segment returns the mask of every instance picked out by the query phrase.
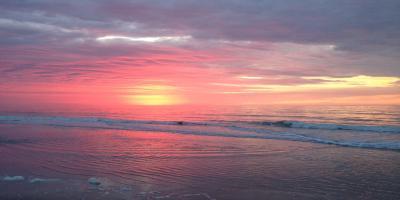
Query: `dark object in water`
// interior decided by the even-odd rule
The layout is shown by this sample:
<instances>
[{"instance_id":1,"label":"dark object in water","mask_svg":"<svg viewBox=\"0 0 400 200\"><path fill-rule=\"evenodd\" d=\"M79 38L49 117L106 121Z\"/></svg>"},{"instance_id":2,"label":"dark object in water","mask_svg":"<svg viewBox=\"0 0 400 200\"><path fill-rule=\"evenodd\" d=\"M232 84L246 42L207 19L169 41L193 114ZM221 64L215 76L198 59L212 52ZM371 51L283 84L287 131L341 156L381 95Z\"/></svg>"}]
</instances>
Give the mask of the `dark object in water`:
<instances>
[{"instance_id":1,"label":"dark object in water","mask_svg":"<svg viewBox=\"0 0 400 200\"><path fill-rule=\"evenodd\" d=\"M292 127L292 122L288 121L278 121L274 122L263 122L260 124L264 125L271 126L286 127L288 128Z\"/></svg>"},{"instance_id":2,"label":"dark object in water","mask_svg":"<svg viewBox=\"0 0 400 200\"><path fill-rule=\"evenodd\" d=\"M101 184L100 180L96 179L98 178L92 177L88 179L88 182L89 184L97 186Z\"/></svg>"}]
</instances>

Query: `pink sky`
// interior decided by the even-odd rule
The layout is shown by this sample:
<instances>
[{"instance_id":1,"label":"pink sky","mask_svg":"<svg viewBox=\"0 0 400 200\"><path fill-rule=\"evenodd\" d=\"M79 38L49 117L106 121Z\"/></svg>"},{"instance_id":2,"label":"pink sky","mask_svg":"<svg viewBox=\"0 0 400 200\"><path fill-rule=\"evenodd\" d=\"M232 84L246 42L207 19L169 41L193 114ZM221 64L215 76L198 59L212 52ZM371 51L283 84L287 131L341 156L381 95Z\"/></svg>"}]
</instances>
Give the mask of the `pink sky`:
<instances>
[{"instance_id":1,"label":"pink sky","mask_svg":"<svg viewBox=\"0 0 400 200\"><path fill-rule=\"evenodd\" d=\"M19 3L11 1L7 3L0 3L0 88L1 106L32 106L53 103L71 103L101 105L166 105L199 104L343 104L359 105L380 104L400 104L400 73L399 44L400 26L398 22L398 13L387 5L377 5L372 16L365 13L373 3L369 2L357 2L345 4L327 2L324 6L315 2L305 6L298 2L279 3L279 1L251 2L220 2L206 1L202 3L185 1L160 1L150 3L146 1L125 2L73 1L62 3L42 1L35 3ZM388 4L399 4L391 0ZM334 11L341 12L336 16Z\"/></svg>"}]
</instances>

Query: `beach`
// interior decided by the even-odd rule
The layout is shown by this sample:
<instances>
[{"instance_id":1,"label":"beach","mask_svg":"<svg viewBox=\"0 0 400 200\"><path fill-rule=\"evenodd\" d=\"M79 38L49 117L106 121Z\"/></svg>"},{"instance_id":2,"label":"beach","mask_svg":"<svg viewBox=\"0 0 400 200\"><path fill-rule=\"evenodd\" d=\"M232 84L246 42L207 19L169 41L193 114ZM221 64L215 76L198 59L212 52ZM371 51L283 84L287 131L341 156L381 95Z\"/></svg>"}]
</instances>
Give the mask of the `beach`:
<instances>
[{"instance_id":1,"label":"beach","mask_svg":"<svg viewBox=\"0 0 400 200\"><path fill-rule=\"evenodd\" d=\"M199 135L163 132L108 129L101 128L13 124L0 124L0 199L400 199L400 151L349 147L309 142L255 138L245 138Z\"/></svg>"},{"instance_id":2,"label":"beach","mask_svg":"<svg viewBox=\"0 0 400 200\"><path fill-rule=\"evenodd\" d=\"M400 0L371 1L351 0L334 1L324 0L206 0L198 1L176 0L120 0L116 1L82 0L61 1L47 0L0 0L0 110L0 200L400 200Z\"/></svg>"}]
</instances>

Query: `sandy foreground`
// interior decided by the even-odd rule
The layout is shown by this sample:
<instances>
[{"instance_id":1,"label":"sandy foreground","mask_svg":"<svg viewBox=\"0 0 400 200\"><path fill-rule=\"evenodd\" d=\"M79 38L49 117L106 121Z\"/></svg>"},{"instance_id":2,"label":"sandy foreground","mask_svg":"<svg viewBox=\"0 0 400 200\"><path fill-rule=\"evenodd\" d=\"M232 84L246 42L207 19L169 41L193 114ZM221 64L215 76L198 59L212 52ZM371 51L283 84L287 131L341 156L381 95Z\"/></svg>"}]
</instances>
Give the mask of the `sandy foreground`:
<instances>
[{"instance_id":1,"label":"sandy foreground","mask_svg":"<svg viewBox=\"0 0 400 200\"><path fill-rule=\"evenodd\" d=\"M350 148L328 145L280 140L252 139L145 132L40 126L0 125L0 199L197 199L400 199L400 152L355 148Z\"/></svg>"}]
</instances>

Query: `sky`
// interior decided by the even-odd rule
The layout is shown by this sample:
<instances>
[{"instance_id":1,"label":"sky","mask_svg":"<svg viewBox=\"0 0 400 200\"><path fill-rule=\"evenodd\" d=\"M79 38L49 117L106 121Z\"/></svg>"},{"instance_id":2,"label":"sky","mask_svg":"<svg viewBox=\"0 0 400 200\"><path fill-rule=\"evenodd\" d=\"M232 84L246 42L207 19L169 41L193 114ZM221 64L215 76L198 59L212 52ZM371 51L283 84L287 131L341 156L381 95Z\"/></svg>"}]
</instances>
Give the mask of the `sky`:
<instances>
[{"instance_id":1,"label":"sky","mask_svg":"<svg viewBox=\"0 0 400 200\"><path fill-rule=\"evenodd\" d=\"M0 5L0 99L0 106L33 106L63 103L101 105L143 105L150 106L165 105L220 104L238 105L247 104L347 104L351 105L400 104L400 1L396 0L233 0L184 0L180 1L166 0L137 0L133 1L79 0L60 1L48 0L1 0Z\"/></svg>"}]
</instances>

